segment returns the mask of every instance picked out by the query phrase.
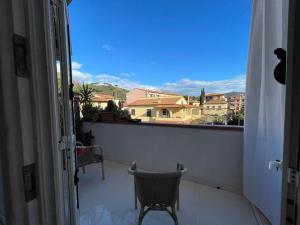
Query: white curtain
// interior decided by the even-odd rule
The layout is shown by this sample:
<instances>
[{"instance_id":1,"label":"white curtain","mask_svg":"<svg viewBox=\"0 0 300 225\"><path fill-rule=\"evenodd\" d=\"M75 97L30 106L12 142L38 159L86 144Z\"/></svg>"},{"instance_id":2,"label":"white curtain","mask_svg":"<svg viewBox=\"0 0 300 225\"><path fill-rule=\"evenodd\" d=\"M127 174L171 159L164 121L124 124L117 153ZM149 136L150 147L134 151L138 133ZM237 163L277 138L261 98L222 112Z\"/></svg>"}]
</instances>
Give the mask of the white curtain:
<instances>
[{"instance_id":1,"label":"white curtain","mask_svg":"<svg viewBox=\"0 0 300 225\"><path fill-rule=\"evenodd\" d=\"M281 47L286 49L287 43L287 36L288 0L253 0L253 6L251 34L247 73L246 96L245 130L244 135L244 194L256 207L260 209L273 225L280 225L281 187L281 179L282 175L281 171L272 171L268 170L268 161L282 160L283 154L284 109L284 105L285 87L277 82L274 78L273 73L274 69L278 62L276 57L273 52L277 48Z\"/></svg>"}]
</instances>

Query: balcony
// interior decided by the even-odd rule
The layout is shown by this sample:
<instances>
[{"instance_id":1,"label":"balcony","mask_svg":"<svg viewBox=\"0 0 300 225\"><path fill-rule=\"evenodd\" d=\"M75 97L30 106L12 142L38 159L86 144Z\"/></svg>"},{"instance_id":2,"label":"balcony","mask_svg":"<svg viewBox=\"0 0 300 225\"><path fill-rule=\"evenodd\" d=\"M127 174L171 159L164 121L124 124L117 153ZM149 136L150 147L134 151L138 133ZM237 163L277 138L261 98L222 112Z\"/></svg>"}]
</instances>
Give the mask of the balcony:
<instances>
[{"instance_id":1,"label":"balcony","mask_svg":"<svg viewBox=\"0 0 300 225\"><path fill-rule=\"evenodd\" d=\"M106 176L106 180L102 181L100 174L100 166L96 164L88 166L84 175L80 170L79 196L80 198L80 225L93 225L97 224L108 225L135 225L138 217L138 210L134 210L133 187L133 178L128 174L126 165L109 161L105 161ZM214 188L185 180L182 180L180 188L180 195L181 205L178 213L179 225L186 225L256 225L256 221L251 207L245 198L238 194ZM143 221L143 225L173 225L172 219L164 212L149 212Z\"/></svg>"},{"instance_id":2,"label":"balcony","mask_svg":"<svg viewBox=\"0 0 300 225\"><path fill-rule=\"evenodd\" d=\"M138 124L95 123L84 123L85 130L91 130L95 137L94 142L102 146L104 150L106 175L106 180L102 181L100 174L100 166L96 164L88 166L84 175L80 170L80 182L79 191L80 199L81 225L101 224L106 225L120 224L125 225L131 225L136 224L138 213L134 208L133 177L127 173L127 166L131 161L136 161L139 168L151 171L166 171L175 170L176 162L181 161L188 169L188 174L183 177L180 188L180 194L181 206L177 216L181 225L196 225L200 224L211 225L257 225L252 207L242 195L242 163L243 129L235 127L221 127L177 125ZM143 225L164 225L173 224L172 219L163 212L150 212L144 219Z\"/></svg>"}]
</instances>

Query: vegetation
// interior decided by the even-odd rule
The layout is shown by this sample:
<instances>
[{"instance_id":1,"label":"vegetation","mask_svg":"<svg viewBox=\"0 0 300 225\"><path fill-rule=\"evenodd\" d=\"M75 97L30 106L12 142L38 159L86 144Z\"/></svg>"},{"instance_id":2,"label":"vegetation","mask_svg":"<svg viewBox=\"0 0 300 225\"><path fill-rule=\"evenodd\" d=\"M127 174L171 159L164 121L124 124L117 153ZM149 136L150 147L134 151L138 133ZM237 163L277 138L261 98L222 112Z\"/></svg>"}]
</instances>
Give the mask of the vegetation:
<instances>
[{"instance_id":1,"label":"vegetation","mask_svg":"<svg viewBox=\"0 0 300 225\"><path fill-rule=\"evenodd\" d=\"M79 95L79 100L80 102L83 106L91 104L91 100L94 94L95 90L95 89L89 86L89 84L84 84L84 83L81 85L75 90L73 91Z\"/></svg>"},{"instance_id":2,"label":"vegetation","mask_svg":"<svg viewBox=\"0 0 300 225\"><path fill-rule=\"evenodd\" d=\"M205 100L205 91L203 87L201 90L201 92L199 97L200 105L202 106L204 104Z\"/></svg>"},{"instance_id":3,"label":"vegetation","mask_svg":"<svg viewBox=\"0 0 300 225\"><path fill-rule=\"evenodd\" d=\"M88 85L90 86L89 87L93 89L94 91L95 92L109 95L113 96L117 99L124 100L126 100L126 94L128 91L128 90L115 86L114 86L110 84L100 85L96 83L92 83ZM82 86L79 84L75 84L74 89L76 93L80 88Z\"/></svg>"},{"instance_id":4,"label":"vegetation","mask_svg":"<svg viewBox=\"0 0 300 225\"><path fill-rule=\"evenodd\" d=\"M236 95L245 94L244 92L229 92L224 94L226 98L228 98L232 97Z\"/></svg>"},{"instance_id":5,"label":"vegetation","mask_svg":"<svg viewBox=\"0 0 300 225\"><path fill-rule=\"evenodd\" d=\"M115 121L120 120L131 120L131 116L128 110L123 110L116 105L114 101L110 100L109 99L107 106L105 110L105 112L109 112L112 113L113 117Z\"/></svg>"},{"instance_id":6,"label":"vegetation","mask_svg":"<svg viewBox=\"0 0 300 225\"><path fill-rule=\"evenodd\" d=\"M236 125L243 126L244 124L244 109L240 110L239 112L235 113L231 110L228 112L227 117L227 124L230 125Z\"/></svg>"}]
</instances>

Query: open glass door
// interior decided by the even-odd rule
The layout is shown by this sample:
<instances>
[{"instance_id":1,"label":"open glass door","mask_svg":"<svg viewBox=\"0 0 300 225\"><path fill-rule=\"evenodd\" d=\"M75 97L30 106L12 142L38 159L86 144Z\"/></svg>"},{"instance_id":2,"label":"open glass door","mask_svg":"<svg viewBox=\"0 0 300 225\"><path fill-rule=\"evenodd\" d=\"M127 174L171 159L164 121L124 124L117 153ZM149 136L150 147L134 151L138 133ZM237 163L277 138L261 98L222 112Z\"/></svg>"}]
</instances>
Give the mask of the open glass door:
<instances>
[{"instance_id":1,"label":"open glass door","mask_svg":"<svg viewBox=\"0 0 300 225\"><path fill-rule=\"evenodd\" d=\"M62 186L64 191L63 195L64 201L64 217L67 224L73 224L71 225L79 224L78 220L79 218L78 205L76 191L76 187L74 182L75 168L75 156L74 152L75 146L75 137L73 121L73 99L71 79L71 72L70 49L68 26L67 4L65 1L53 0L51 5L53 18L54 40L56 63L56 88L55 95L57 107L56 108L57 117L57 131L59 142L59 146L61 153L63 168L61 179Z\"/></svg>"},{"instance_id":2,"label":"open glass door","mask_svg":"<svg viewBox=\"0 0 300 225\"><path fill-rule=\"evenodd\" d=\"M300 2L296 0L289 0L289 21L287 57L286 85L287 89L286 98L286 115L284 152L283 163L282 201L281 225L296 225L300 224L300 194L299 190L300 186L300 178L299 174L300 168L300 106L299 102L300 96L300 41Z\"/></svg>"}]
</instances>

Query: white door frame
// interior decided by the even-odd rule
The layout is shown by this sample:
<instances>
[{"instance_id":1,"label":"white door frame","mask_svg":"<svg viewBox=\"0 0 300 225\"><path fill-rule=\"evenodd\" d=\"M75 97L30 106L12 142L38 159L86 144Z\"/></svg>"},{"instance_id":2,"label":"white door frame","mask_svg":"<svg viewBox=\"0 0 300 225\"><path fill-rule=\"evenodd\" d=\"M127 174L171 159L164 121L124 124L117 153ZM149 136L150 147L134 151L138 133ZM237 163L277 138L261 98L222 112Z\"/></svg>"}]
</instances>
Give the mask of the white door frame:
<instances>
[{"instance_id":1,"label":"white door frame","mask_svg":"<svg viewBox=\"0 0 300 225\"><path fill-rule=\"evenodd\" d=\"M50 89L51 107L54 139L52 143L56 145L56 151L53 152L55 160L54 161L55 172L58 176L56 180L56 184L58 192L57 195L57 210L60 210L61 218L64 222L63 225L68 223L75 225L79 223L79 213L76 207L75 187L74 184L75 161L73 151L75 147L75 138L73 130L72 102L70 99L69 92L70 78L70 64L68 31L67 4L66 0L52 0L60 9L58 17L59 17L60 25L58 25L60 50L62 82L63 94L64 108L65 136L64 150L67 156L66 160L68 183L68 187L65 187L63 181L63 177L64 169L62 163L63 157L61 147L58 142L62 141L57 132L60 128L58 110L58 102L56 97L57 91L56 68L56 49L54 45L53 16L51 7L48 8L48 18L47 29L49 33L48 36L48 45L47 47L50 51L48 55L48 61L51 65L52 69L52 74L50 77ZM68 205L68 211L70 214L69 221L65 221L62 217L64 217L63 212L66 206L64 191L66 194L66 188L69 196Z\"/></svg>"},{"instance_id":2,"label":"white door frame","mask_svg":"<svg viewBox=\"0 0 300 225\"><path fill-rule=\"evenodd\" d=\"M299 143L300 127L300 103L299 105L300 97L300 41L300 2L297 0L289 0L289 15L288 38L287 61L286 94L285 122L284 143L283 170L282 196L281 225L295 225L300 223L300 204L299 187L295 182L294 184L289 182L289 168L296 170L299 174L299 165L300 147Z\"/></svg>"},{"instance_id":3,"label":"white door frame","mask_svg":"<svg viewBox=\"0 0 300 225\"><path fill-rule=\"evenodd\" d=\"M17 6L22 13L14 12L12 6L13 1L0 1L0 25L2 32L0 32L0 115L2 125L0 131L0 151L4 176L5 205L7 224L22 225L28 225L33 217L37 216L38 224L44 225L49 224L66 225L63 213L64 212L63 187L61 180L62 168L62 158L59 149L56 124L57 118L56 111L57 103L54 97L56 83L54 76L56 66L53 44L52 14L49 0L43 0L39 1L24 1L14 2L15 4L24 3ZM15 69L12 39L14 31L14 27L13 14L17 14L18 18L24 21L25 27L21 24L26 39L30 62L30 77L26 78L32 90L28 93L31 98L34 134L34 150L36 167L37 187L38 191L36 204L38 215L32 215L25 200L22 168L24 164L23 157L22 134L20 112L20 106L18 88L18 78L15 73ZM76 225L76 215L72 215L70 225ZM63 3L66 9L66 0L57 0ZM70 185L73 181L73 176L70 176ZM69 112L68 122L72 119ZM67 45L65 51L68 52ZM66 92L69 93L68 86Z\"/></svg>"}]
</instances>

